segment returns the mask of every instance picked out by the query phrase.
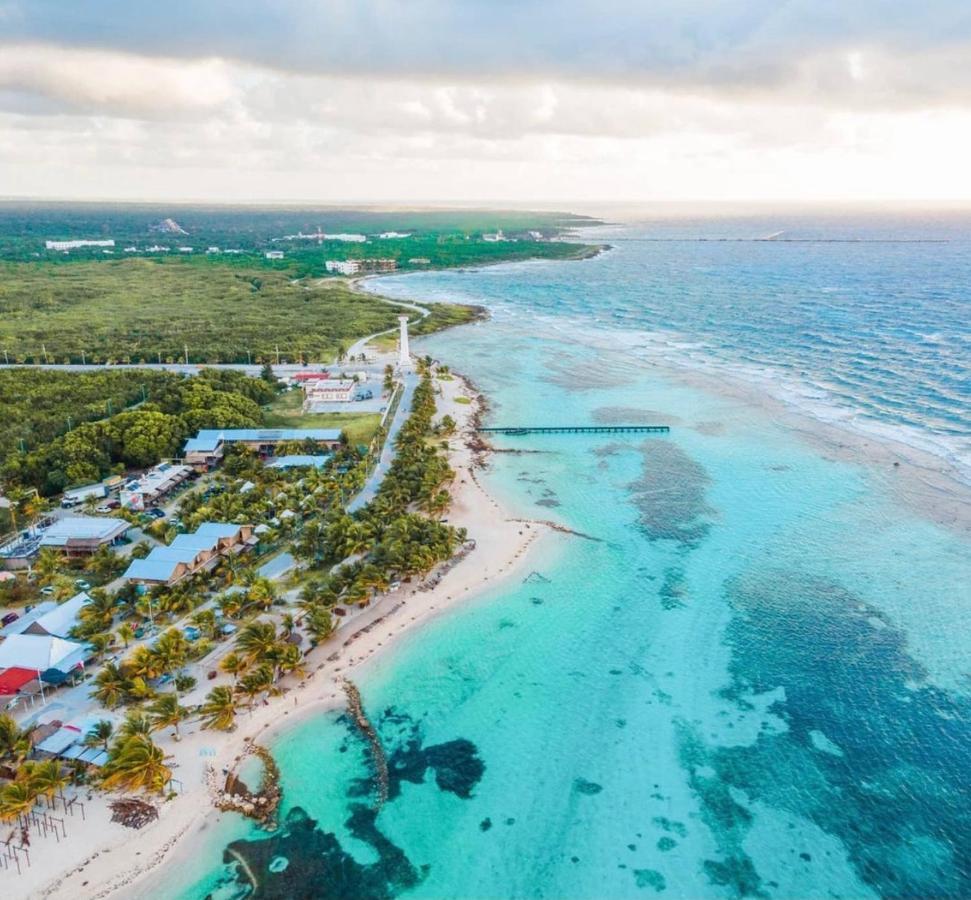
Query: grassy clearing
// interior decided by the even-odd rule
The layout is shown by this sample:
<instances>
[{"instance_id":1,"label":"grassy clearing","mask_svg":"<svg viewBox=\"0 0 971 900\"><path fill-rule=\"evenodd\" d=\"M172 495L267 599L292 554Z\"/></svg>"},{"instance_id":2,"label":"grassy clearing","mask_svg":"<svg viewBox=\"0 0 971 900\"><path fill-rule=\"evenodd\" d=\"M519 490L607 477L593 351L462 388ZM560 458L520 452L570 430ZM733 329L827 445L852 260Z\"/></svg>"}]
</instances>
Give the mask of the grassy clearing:
<instances>
[{"instance_id":1,"label":"grassy clearing","mask_svg":"<svg viewBox=\"0 0 971 900\"><path fill-rule=\"evenodd\" d=\"M380 424L380 414L376 413L337 412L333 413L303 413L302 408L303 391L293 390L280 395L273 403L264 408L264 421L267 426L274 427L305 428L342 428L351 444L366 444L370 441Z\"/></svg>"}]
</instances>

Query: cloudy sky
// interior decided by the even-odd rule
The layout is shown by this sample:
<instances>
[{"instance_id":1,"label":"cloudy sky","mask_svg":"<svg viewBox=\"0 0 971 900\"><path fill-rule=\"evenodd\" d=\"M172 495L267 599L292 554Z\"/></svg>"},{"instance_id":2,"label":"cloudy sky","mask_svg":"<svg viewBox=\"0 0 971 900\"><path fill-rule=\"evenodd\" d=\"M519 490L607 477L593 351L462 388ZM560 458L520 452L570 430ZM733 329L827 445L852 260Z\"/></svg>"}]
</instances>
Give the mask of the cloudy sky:
<instances>
[{"instance_id":1,"label":"cloudy sky","mask_svg":"<svg viewBox=\"0 0 971 900\"><path fill-rule=\"evenodd\" d=\"M965 0L393 0L0 0L0 196L392 202L517 200L527 202L691 200L971 200L971 2Z\"/></svg>"}]
</instances>

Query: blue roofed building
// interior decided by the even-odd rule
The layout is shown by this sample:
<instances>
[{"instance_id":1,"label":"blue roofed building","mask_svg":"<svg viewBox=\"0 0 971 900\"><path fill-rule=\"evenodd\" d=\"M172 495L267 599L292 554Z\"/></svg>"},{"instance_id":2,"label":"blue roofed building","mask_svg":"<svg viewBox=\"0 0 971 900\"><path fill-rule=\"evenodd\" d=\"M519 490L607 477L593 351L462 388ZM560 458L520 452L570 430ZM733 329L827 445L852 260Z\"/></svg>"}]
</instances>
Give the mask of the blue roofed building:
<instances>
[{"instance_id":1,"label":"blue roofed building","mask_svg":"<svg viewBox=\"0 0 971 900\"><path fill-rule=\"evenodd\" d=\"M145 558L132 561L123 577L129 581L144 585L172 585L191 574L213 568L217 563L220 556L242 552L256 543L252 526L227 523L203 523L194 533L178 535L169 546L154 548Z\"/></svg>"},{"instance_id":2,"label":"blue roofed building","mask_svg":"<svg viewBox=\"0 0 971 900\"><path fill-rule=\"evenodd\" d=\"M184 462L199 471L208 471L217 465L222 458L226 444L241 444L253 450L263 457L273 456L275 449L280 443L310 441L327 450L334 450L342 444L342 433L340 429L311 428L307 429L291 428L274 429L204 429L186 442L183 449Z\"/></svg>"}]
</instances>

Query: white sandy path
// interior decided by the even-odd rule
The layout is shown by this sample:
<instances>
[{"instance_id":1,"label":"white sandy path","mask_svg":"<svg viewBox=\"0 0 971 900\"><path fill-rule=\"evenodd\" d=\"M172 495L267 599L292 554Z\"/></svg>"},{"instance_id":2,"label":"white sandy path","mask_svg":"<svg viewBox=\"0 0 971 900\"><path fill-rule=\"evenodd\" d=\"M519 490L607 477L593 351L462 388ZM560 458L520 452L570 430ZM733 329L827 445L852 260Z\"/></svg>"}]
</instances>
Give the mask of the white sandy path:
<instances>
[{"instance_id":1,"label":"white sandy path","mask_svg":"<svg viewBox=\"0 0 971 900\"><path fill-rule=\"evenodd\" d=\"M513 521L475 477L473 454L465 447L465 437L477 404L457 404L454 397L473 393L459 377L439 383L443 391L438 413L450 413L459 424L459 434L451 441L450 461L457 473L449 522L467 528L477 547L443 577L436 587L426 592L403 589L380 599L363 615L308 655L308 677L302 682L284 679L285 694L249 714L241 711L236 732L229 734L201 730L197 723L189 723L179 744L167 737L160 740L176 766L174 774L185 787L179 798L161 805L160 819L137 832L111 822L105 801L97 793L87 805L87 821L82 824L77 816L68 820L68 837L56 846L51 838L34 840L33 866L23 875L4 884L4 896L56 898L165 897L164 872L198 849L194 838L220 814L211 801L223 768L233 766L248 736L264 742L276 731L307 715L343 705L344 698L336 678L354 675L361 665L389 647L395 638L501 580L521 572L528 549L542 536L544 544L567 540L542 523ZM347 648L343 646L349 636L379 619L370 632L358 636ZM326 659L338 652L336 661Z\"/></svg>"}]
</instances>

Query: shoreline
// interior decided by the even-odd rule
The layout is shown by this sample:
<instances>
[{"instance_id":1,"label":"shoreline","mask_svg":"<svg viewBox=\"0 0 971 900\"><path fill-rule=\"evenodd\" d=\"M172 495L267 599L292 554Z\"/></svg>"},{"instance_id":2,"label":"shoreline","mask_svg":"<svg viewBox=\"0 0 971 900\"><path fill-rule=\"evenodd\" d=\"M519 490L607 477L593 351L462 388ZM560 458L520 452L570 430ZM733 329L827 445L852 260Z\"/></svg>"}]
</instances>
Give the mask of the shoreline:
<instances>
[{"instance_id":1,"label":"shoreline","mask_svg":"<svg viewBox=\"0 0 971 900\"><path fill-rule=\"evenodd\" d=\"M69 819L67 836L57 847L58 858L64 861L58 873L45 872L47 840L36 842L34 864L12 883L17 896L43 898L155 897L162 888L158 882L167 868L195 854L198 845L189 838L200 836L225 814L213 806L213 798L221 789L221 769L234 767L249 739L265 745L281 732L308 718L346 706L339 680L362 673L405 636L417 634L419 627L478 597L521 570L535 544L566 540L545 522L517 518L485 490L476 474L489 452L471 441L475 421L486 401L464 377L454 374L451 381L437 382L442 391L436 418L449 413L459 424L450 443L449 462L456 473L449 516L451 523L466 528L477 545L426 591L416 583L396 594L384 594L349 624L309 653L305 677L289 676L281 681L284 694L249 712L240 709L235 732L203 731L196 721L188 723L178 744L160 732L158 742L172 757L173 774L183 785L183 791L172 801L159 801L159 819L137 831L111 822L107 803L114 795L94 793L86 805L86 822ZM471 397L472 403L456 403L456 396Z\"/></svg>"}]
</instances>

